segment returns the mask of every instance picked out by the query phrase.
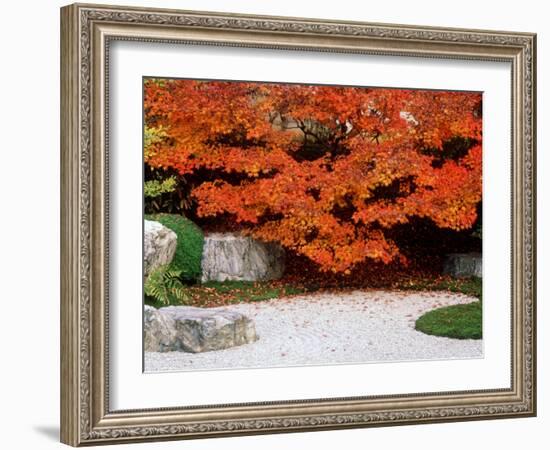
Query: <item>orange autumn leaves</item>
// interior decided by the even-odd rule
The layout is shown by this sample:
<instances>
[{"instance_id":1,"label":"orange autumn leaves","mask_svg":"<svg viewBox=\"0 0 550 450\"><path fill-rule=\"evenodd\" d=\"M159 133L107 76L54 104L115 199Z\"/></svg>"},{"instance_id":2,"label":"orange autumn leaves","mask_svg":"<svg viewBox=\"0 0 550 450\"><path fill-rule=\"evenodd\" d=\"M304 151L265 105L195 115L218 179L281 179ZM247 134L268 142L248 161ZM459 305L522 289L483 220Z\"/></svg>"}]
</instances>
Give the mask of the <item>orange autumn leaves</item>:
<instances>
[{"instance_id":1,"label":"orange autumn leaves","mask_svg":"<svg viewBox=\"0 0 550 450\"><path fill-rule=\"evenodd\" d=\"M481 97L480 93L213 81L147 79L145 83L145 122L149 129L162 130L162 136L147 151L145 161L151 168L176 170L180 175L208 174L191 189L198 217L228 215L241 224L244 232L263 240L276 241L316 262L324 270L347 272L356 264L368 258L388 263L402 257L396 244L388 238L386 231L397 224L407 223L412 217L430 218L437 226L457 230L470 229L477 219L476 208L481 199L482 154Z\"/></svg>"}]
</instances>

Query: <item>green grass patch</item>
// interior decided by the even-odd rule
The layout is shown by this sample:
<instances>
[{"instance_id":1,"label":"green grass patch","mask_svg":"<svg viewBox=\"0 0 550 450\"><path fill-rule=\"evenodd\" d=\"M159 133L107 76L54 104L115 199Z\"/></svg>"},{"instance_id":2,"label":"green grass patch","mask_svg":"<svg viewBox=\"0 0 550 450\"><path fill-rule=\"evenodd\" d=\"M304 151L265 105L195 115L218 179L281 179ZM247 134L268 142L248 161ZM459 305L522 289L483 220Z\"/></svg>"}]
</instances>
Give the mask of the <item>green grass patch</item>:
<instances>
[{"instance_id":1,"label":"green grass patch","mask_svg":"<svg viewBox=\"0 0 550 450\"><path fill-rule=\"evenodd\" d=\"M482 280L474 277L468 278L455 279L448 277L440 277L432 279L411 279L403 281L395 285L394 287L405 290L426 291L445 291L461 293L470 296L475 297L481 300L482 296Z\"/></svg>"},{"instance_id":2,"label":"green grass patch","mask_svg":"<svg viewBox=\"0 0 550 450\"><path fill-rule=\"evenodd\" d=\"M212 294L215 296L225 294L231 296L236 302L249 301L258 301L267 300L280 297L287 295L294 295L305 291L293 286L287 286L266 282L229 281L221 282L214 282L210 281L201 285L202 290L206 291L206 297Z\"/></svg>"},{"instance_id":3,"label":"green grass patch","mask_svg":"<svg viewBox=\"0 0 550 450\"><path fill-rule=\"evenodd\" d=\"M456 305L440 308L430 311L418 318L415 325L415 329L430 335L441 336L459 339L482 339L482 280L477 278L463 279L452 279L442 278L435 280L430 280L423 282L415 283L411 289L418 290L444 290L452 292L458 292L480 299L468 304Z\"/></svg>"},{"instance_id":4,"label":"green grass patch","mask_svg":"<svg viewBox=\"0 0 550 450\"><path fill-rule=\"evenodd\" d=\"M207 283L184 286L183 291L185 295L186 301L179 302L175 299L169 303L174 305L181 304L203 307L211 307L246 302L257 302L306 292L305 288L283 284L275 281L256 282L236 281L214 282L205 282ZM153 300L146 298L146 304L156 307L165 306Z\"/></svg>"}]
</instances>

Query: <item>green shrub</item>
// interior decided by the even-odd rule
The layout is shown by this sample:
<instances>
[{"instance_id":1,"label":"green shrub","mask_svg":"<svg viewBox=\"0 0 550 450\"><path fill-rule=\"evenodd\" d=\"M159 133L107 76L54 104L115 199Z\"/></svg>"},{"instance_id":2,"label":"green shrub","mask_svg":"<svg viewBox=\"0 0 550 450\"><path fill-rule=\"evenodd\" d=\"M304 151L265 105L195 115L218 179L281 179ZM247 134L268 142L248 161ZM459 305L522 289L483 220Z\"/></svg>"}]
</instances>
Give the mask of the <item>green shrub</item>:
<instances>
[{"instance_id":1,"label":"green shrub","mask_svg":"<svg viewBox=\"0 0 550 450\"><path fill-rule=\"evenodd\" d=\"M145 215L145 219L159 222L176 233L177 237L177 245L175 254L173 259L169 266L170 269L179 273L178 278L184 281L197 281L201 275L201 263L204 240L204 236L200 228L191 221L183 216L172 214L153 214L151 215Z\"/></svg>"},{"instance_id":2,"label":"green shrub","mask_svg":"<svg viewBox=\"0 0 550 450\"><path fill-rule=\"evenodd\" d=\"M174 192L177 183L176 178L172 176L162 180L153 180L145 181L144 186L144 196L150 198L155 198L160 196L165 193L169 193Z\"/></svg>"}]
</instances>

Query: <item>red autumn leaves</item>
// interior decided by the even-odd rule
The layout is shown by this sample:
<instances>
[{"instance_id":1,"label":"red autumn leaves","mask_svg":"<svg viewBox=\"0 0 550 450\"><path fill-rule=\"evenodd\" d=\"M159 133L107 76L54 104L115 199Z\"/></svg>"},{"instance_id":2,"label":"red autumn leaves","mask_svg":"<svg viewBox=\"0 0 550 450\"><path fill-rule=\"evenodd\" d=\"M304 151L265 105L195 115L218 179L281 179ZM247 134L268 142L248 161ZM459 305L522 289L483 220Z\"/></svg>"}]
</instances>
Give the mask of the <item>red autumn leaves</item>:
<instances>
[{"instance_id":1,"label":"red autumn leaves","mask_svg":"<svg viewBox=\"0 0 550 450\"><path fill-rule=\"evenodd\" d=\"M477 219L476 208L481 199L482 156L481 151L481 97L480 93L235 82L149 79L145 83L145 126L163 132L146 153L145 163L156 169L173 169L183 176L201 173L209 174L191 191L199 217L229 215L243 226L243 231L263 240L276 241L318 263L323 270L346 272L354 265L368 258L388 263L401 257L398 246L386 236L385 231L397 224L407 223L412 217L430 218L437 226L458 230L471 228Z\"/></svg>"}]
</instances>

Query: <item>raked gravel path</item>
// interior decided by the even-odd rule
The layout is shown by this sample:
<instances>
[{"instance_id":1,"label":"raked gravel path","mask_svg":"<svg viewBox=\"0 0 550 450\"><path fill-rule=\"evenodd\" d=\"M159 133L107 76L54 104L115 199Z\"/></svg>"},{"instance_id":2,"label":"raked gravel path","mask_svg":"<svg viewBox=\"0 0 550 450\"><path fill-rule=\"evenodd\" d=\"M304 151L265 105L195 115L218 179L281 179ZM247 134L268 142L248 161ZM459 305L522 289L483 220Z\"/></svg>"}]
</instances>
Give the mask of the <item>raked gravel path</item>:
<instances>
[{"instance_id":1,"label":"raked gravel path","mask_svg":"<svg viewBox=\"0 0 550 450\"><path fill-rule=\"evenodd\" d=\"M183 352L145 353L145 372L200 370L230 368L246 368L396 361L479 358L483 356L482 340L461 340L427 335L414 329L415 320L425 312L440 307L451 305L469 303L477 299L460 294L440 292L361 291L334 293L321 293L283 298L262 302L232 305L227 307L243 313L254 320L259 338L255 343L218 351L193 354Z\"/></svg>"}]
</instances>

